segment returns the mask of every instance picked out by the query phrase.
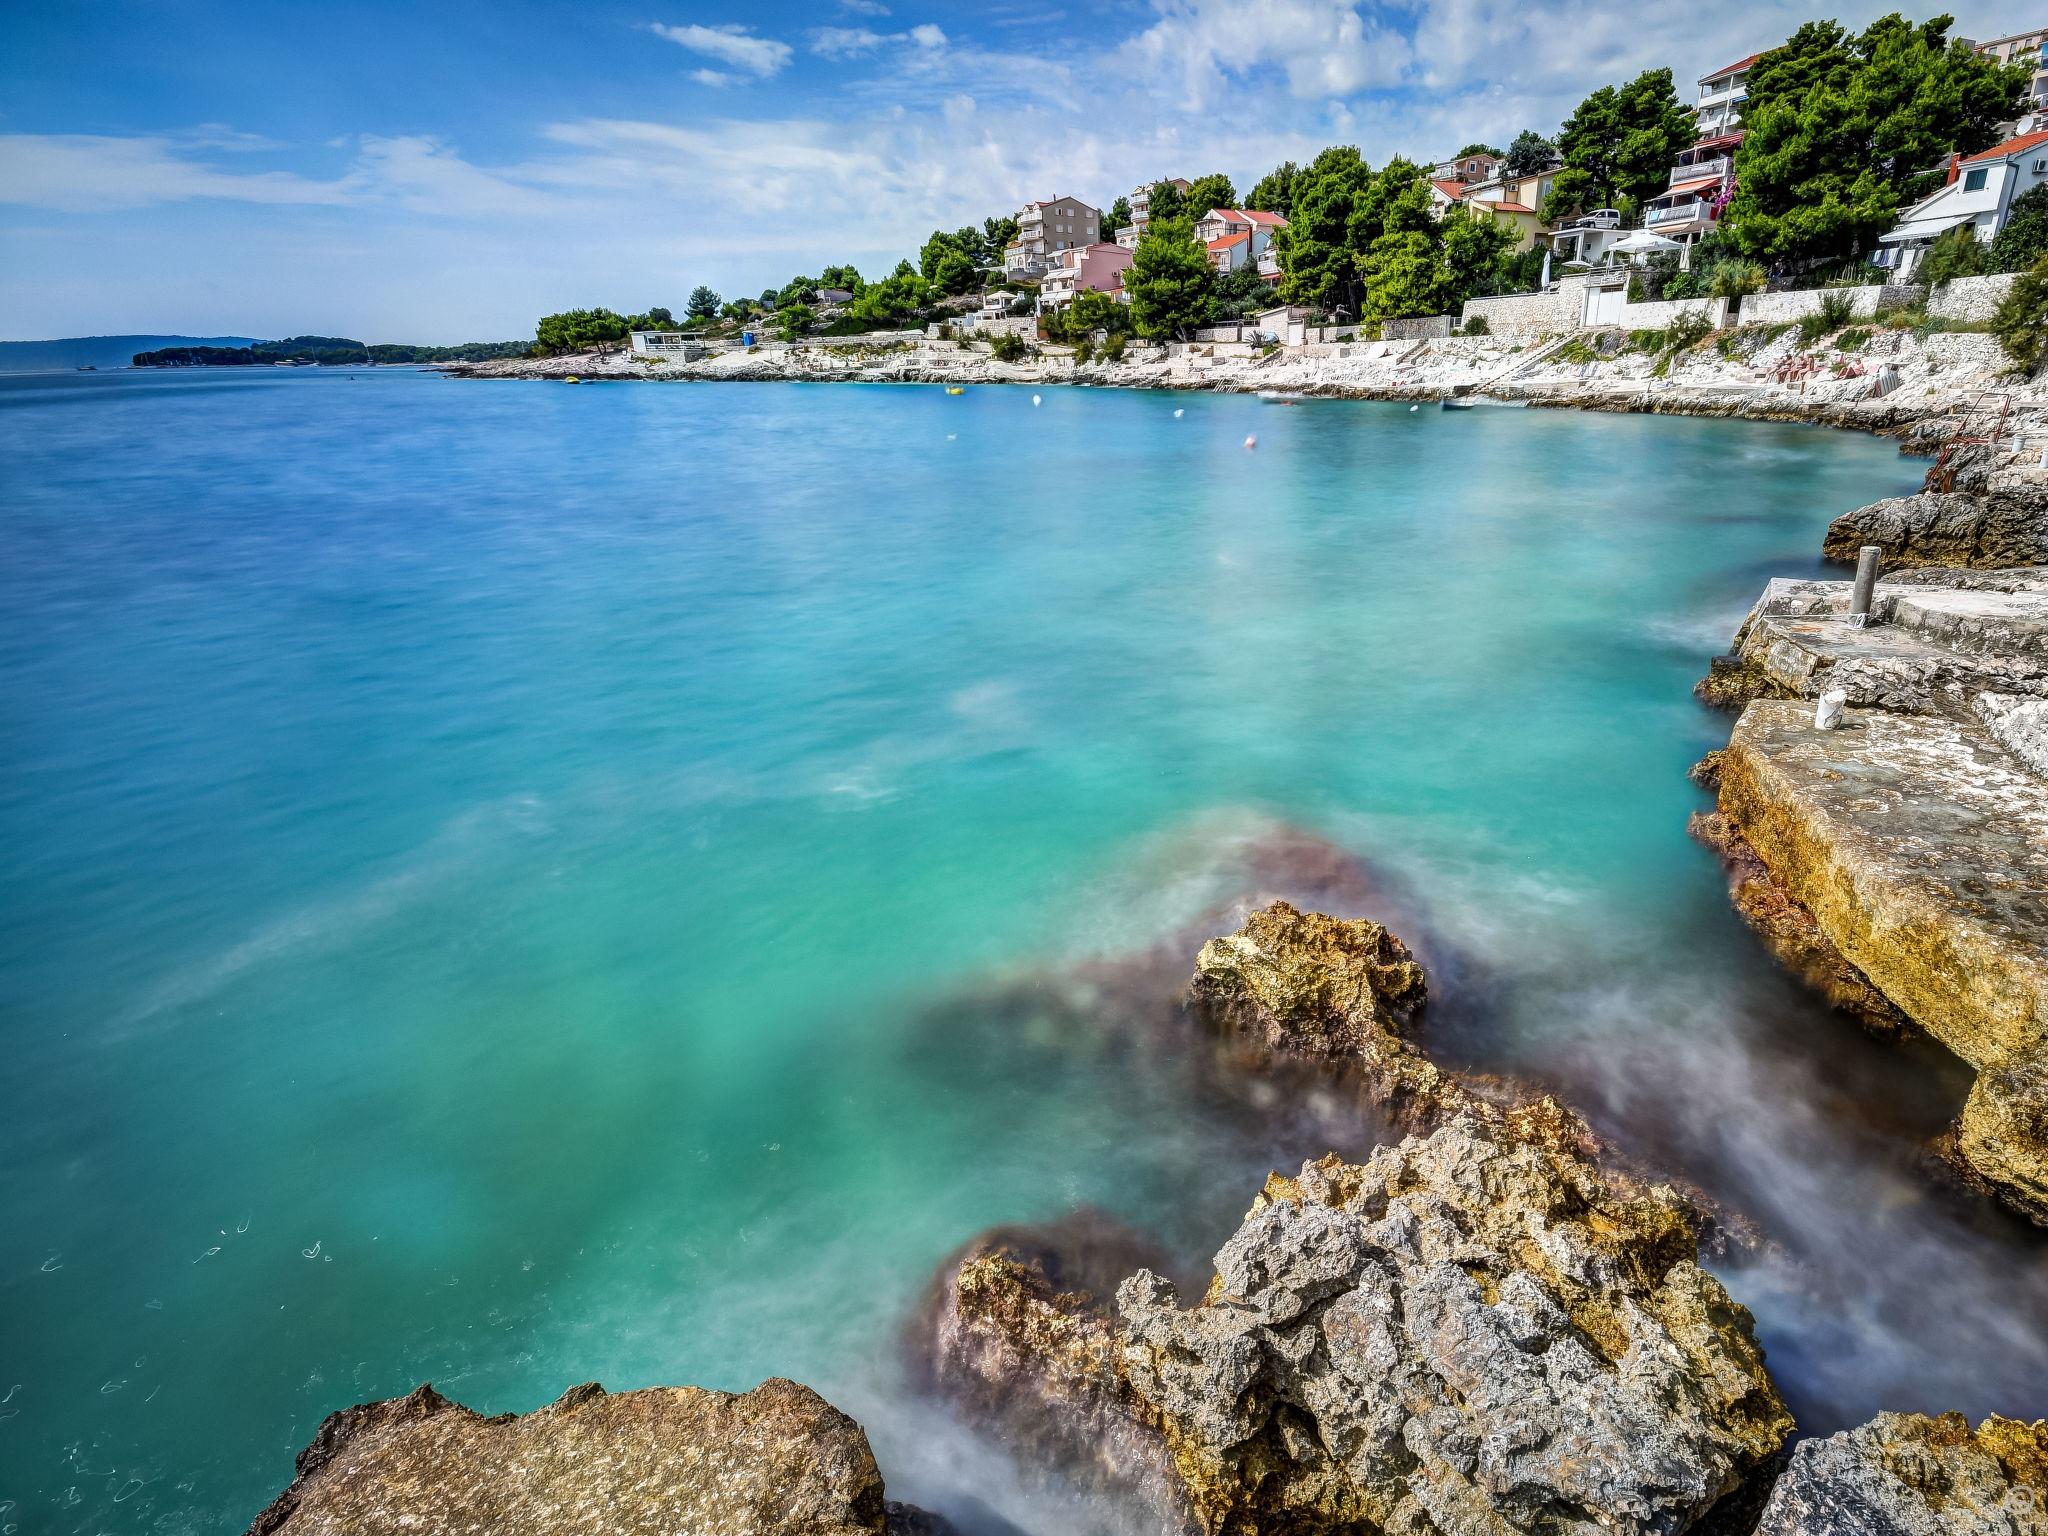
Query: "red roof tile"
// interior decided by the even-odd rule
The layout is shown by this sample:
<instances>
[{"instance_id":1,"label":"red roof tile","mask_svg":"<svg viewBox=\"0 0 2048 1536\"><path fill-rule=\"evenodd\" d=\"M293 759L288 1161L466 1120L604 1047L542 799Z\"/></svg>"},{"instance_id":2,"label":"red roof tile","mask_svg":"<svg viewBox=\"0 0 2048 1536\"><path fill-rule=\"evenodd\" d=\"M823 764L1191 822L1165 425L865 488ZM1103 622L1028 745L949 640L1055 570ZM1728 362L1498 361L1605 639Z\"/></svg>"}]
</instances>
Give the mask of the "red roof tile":
<instances>
[{"instance_id":1,"label":"red roof tile","mask_svg":"<svg viewBox=\"0 0 2048 1536\"><path fill-rule=\"evenodd\" d=\"M2005 159L2039 146L2048 145L2048 130L2020 136L1964 158L1961 163L1966 164Z\"/></svg>"},{"instance_id":2,"label":"red roof tile","mask_svg":"<svg viewBox=\"0 0 2048 1536\"><path fill-rule=\"evenodd\" d=\"M1211 251L1221 251L1249 240L1249 235L1244 233L1229 235L1207 243L1207 249Z\"/></svg>"},{"instance_id":3,"label":"red roof tile","mask_svg":"<svg viewBox=\"0 0 2048 1536\"><path fill-rule=\"evenodd\" d=\"M1742 70L1756 63L1763 56L1760 52L1748 56L1732 64L1708 73L1698 78L1702 82Z\"/></svg>"},{"instance_id":4,"label":"red roof tile","mask_svg":"<svg viewBox=\"0 0 2048 1536\"><path fill-rule=\"evenodd\" d=\"M1447 198L1453 201L1461 201L1466 195L1468 188L1466 183L1432 179L1432 185Z\"/></svg>"}]
</instances>

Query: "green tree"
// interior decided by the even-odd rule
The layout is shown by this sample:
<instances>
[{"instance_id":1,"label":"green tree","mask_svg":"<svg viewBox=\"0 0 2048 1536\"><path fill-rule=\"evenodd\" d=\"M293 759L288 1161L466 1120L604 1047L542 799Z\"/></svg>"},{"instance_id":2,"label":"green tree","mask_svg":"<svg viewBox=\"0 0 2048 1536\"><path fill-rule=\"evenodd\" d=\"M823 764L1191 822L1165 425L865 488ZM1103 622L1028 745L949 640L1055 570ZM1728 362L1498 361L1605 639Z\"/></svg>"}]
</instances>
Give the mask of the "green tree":
<instances>
[{"instance_id":1,"label":"green tree","mask_svg":"<svg viewBox=\"0 0 2048 1536\"><path fill-rule=\"evenodd\" d=\"M1296 163L1289 160L1272 170L1259 180L1246 195L1243 206L1248 209L1271 212L1287 217L1291 216L1295 186L1302 173Z\"/></svg>"},{"instance_id":2,"label":"green tree","mask_svg":"<svg viewBox=\"0 0 2048 1536\"><path fill-rule=\"evenodd\" d=\"M2008 294L1993 317L1992 328L2009 358L2023 371L2030 374L2048 365L2048 257L2044 257L2030 269L2016 278Z\"/></svg>"},{"instance_id":3,"label":"green tree","mask_svg":"<svg viewBox=\"0 0 2048 1536\"><path fill-rule=\"evenodd\" d=\"M2006 225L1992 243L1990 250L1990 265L1996 271L2023 271L2044 257L2048 257L2048 185L2038 186L2013 201Z\"/></svg>"},{"instance_id":4,"label":"green tree","mask_svg":"<svg viewBox=\"0 0 2048 1536\"><path fill-rule=\"evenodd\" d=\"M847 318L869 329L891 329L900 328L914 321L931 298L931 288L922 276L905 262L889 278L868 286L846 309Z\"/></svg>"},{"instance_id":5,"label":"green tree","mask_svg":"<svg viewBox=\"0 0 2048 1536\"><path fill-rule=\"evenodd\" d=\"M963 254L957 233L935 230L920 249L917 265L918 272L928 281L935 279L941 262L950 254ZM977 238L974 251L966 252L970 258L970 265L979 243Z\"/></svg>"},{"instance_id":6,"label":"green tree","mask_svg":"<svg viewBox=\"0 0 2048 1536\"><path fill-rule=\"evenodd\" d=\"M1150 222L1124 278L1130 296L1133 321L1139 334L1149 339L1185 339L1209 317L1215 275L1204 249L1194 241L1190 222L1180 219Z\"/></svg>"},{"instance_id":7,"label":"green tree","mask_svg":"<svg viewBox=\"0 0 2048 1536\"><path fill-rule=\"evenodd\" d=\"M795 304L809 305L816 302L818 285L817 279L802 276L798 276L791 279L781 290L767 297L772 307L779 309Z\"/></svg>"},{"instance_id":8,"label":"green tree","mask_svg":"<svg viewBox=\"0 0 2048 1536\"><path fill-rule=\"evenodd\" d=\"M1427 234L1416 230L1383 235L1373 243L1362 264L1365 294L1362 318L1369 322L1393 318L1440 314L1450 308L1450 280L1438 249Z\"/></svg>"},{"instance_id":9,"label":"green tree","mask_svg":"<svg viewBox=\"0 0 2048 1536\"><path fill-rule=\"evenodd\" d=\"M1127 334L1134 328L1131 306L1120 303L1107 294L1096 290L1083 289L1077 292L1069 304L1047 315L1045 330L1049 339L1072 342L1102 332L1110 336Z\"/></svg>"},{"instance_id":10,"label":"green tree","mask_svg":"<svg viewBox=\"0 0 2048 1536\"><path fill-rule=\"evenodd\" d=\"M982 246L984 265L1000 265L1003 249L1018 236L1018 221L1013 217L989 217L984 220Z\"/></svg>"},{"instance_id":11,"label":"green tree","mask_svg":"<svg viewBox=\"0 0 2048 1536\"><path fill-rule=\"evenodd\" d=\"M979 283L978 269L972 257L965 251L956 248L945 252L931 277L933 286L941 293L947 295L959 295L974 289Z\"/></svg>"},{"instance_id":12,"label":"green tree","mask_svg":"<svg viewBox=\"0 0 2048 1536\"><path fill-rule=\"evenodd\" d=\"M1228 177L1218 172L1195 179L1181 197L1182 211L1191 223L1197 222L1213 209L1235 207L1236 195L1233 185Z\"/></svg>"},{"instance_id":13,"label":"green tree","mask_svg":"<svg viewBox=\"0 0 2048 1536\"><path fill-rule=\"evenodd\" d=\"M1518 236L1513 227L1489 217L1475 217L1462 207L1449 211L1436 228L1439 259L1446 273L1445 311L1461 310L1465 299L1521 289L1521 267L1514 263ZM1540 252L1535 252L1540 276Z\"/></svg>"},{"instance_id":14,"label":"green tree","mask_svg":"<svg viewBox=\"0 0 2048 1536\"><path fill-rule=\"evenodd\" d=\"M1255 267L1249 265L1227 273L1219 273L1215 280L1212 297L1211 320L1217 322L1245 320L1274 306L1273 286L1259 275Z\"/></svg>"},{"instance_id":15,"label":"green tree","mask_svg":"<svg viewBox=\"0 0 2048 1536\"><path fill-rule=\"evenodd\" d=\"M691 291L686 304L686 313L693 320L701 322L709 320L717 314L722 302L721 297L707 285L699 285Z\"/></svg>"},{"instance_id":16,"label":"green tree","mask_svg":"<svg viewBox=\"0 0 2048 1536\"><path fill-rule=\"evenodd\" d=\"M1128 197L1120 195L1102 215L1100 220L1099 237L1102 242L1114 242L1117 229L1132 223Z\"/></svg>"},{"instance_id":17,"label":"green tree","mask_svg":"<svg viewBox=\"0 0 2048 1536\"><path fill-rule=\"evenodd\" d=\"M544 356L591 351L602 353L609 352L628 338L629 322L615 312L600 308L568 311L542 317L537 326L535 350Z\"/></svg>"},{"instance_id":18,"label":"green tree","mask_svg":"<svg viewBox=\"0 0 2048 1536\"><path fill-rule=\"evenodd\" d=\"M1505 153L1505 168L1509 174L1517 176L1534 175L1548 169L1557 159L1556 146L1532 130L1525 129L1516 136Z\"/></svg>"},{"instance_id":19,"label":"green tree","mask_svg":"<svg viewBox=\"0 0 2048 1536\"><path fill-rule=\"evenodd\" d=\"M1997 64L1948 34L1952 19L1942 15L1918 27L1891 13L1853 36L1835 22L1806 22L1785 44L1765 54L1751 69L1744 115L1746 136L1735 157L1736 190L1723 214L1722 227L1743 255L1798 268L1857 256L1896 220L1897 211L1932 190L1932 169L1954 152L1969 153L1995 142L2001 122L2016 115L2028 77L2026 66Z\"/></svg>"},{"instance_id":20,"label":"green tree","mask_svg":"<svg viewBox=\"0 0 2048 1536\"><path fill-rule=\"evenodd\" d=\"M1676 156L1696 140L1693 118L1678 101L1669 68L1646 71L1621 87L1601 86L1584 99L1562 127L1555 150L1563 163L1541 211L1551 223L1594 208L1642 201L1663 191Z\"/></svg>"},{"instance_id":21,"label":"green tree","mask_svg":"<svg viewBox=\"0 0 2048 1536\"><path fill-rule=\"evenodd\" d=\"M1355 146L1334 146L1324 149L1298 176L1293 188L1289 227L1275 232L1275 248L1282 270L1281 297L1290 304L1303 305L1328 313L1341 309L1354 318L1359 312L1362 288L1356 251L1349 241L1355 207L1374 178Z\"/></svg>"},{"instance_id":22,"label":"green tree","mask_svg":"<svg viewBox=\"0 0 2048 1536\"><path fill-rule=\"evenodd\" d=\"M776 313L777 334L780 340L791 341L799 339L808 333L816 323L816 315L808 305L799 302L785 305Z\"/></svg>"},{"instance_id":23,"label":"green tree","mask_svg":"<svg viewBox=\"0 0 2048 1536\"><path fill-rule=\"evenodd\" d=\"M1475 141L1460 149L1453 158L1460 159L1473 155L1488 155L1498 157L1502 154L1500 150L1488 144Z\"/></svg>"},{"instance_id":24,"label":"green tree","mask_svg":"<svg viewBox=\"0 0 2048 1536\"><path fill-rule=\"evenodd\" d=\"M850 264L824 267L819 280L822 287L839 289L857 296L863 291L865 285L857 268Z\"/></svg>"},{"instance_id":25,"label":"green tree","mask_svg":"<svg viewBox=\"0 0 2048 1536\"><path fill-rule=\"evenodd\" d=\"M1163 179L1149 185L1148 223L1170 222L1186 217L1190 223L1206 210L1186 211L1184 192L1169 179Z\"/></svg>"}]
</instances>

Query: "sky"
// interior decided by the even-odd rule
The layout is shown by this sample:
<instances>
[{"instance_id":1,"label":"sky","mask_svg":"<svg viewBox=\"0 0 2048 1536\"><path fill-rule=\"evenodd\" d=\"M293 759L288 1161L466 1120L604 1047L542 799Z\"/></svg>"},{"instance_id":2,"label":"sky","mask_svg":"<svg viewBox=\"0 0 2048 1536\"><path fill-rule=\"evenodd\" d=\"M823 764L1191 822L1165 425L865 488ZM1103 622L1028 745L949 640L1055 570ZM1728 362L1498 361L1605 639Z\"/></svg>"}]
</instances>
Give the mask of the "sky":
<instances>
[{"instance_id":1,"label":"sky","mask_svg":"<svg viewBox=\"0 0 2048 1536\"><path fill-rule=\"evenodd\" d=\"M926 0L553 0L331 0L318 6L249 0L0 0L0 340L114 333L321 334L420 344L529 336L540 313L580 306L680 308L698 283L734 297L845 261L879 276L931 232L1013 211L1028 198L1073 195L1102 208L1144 180L1223 171L1239 185L1334 142L1357 144L1370 161L1446 156L1472 140L1503 144L1524 126L1550 134L1585 92L1652 67L1672 67L1688 101L1701 74L1776 43L1816 14L1859 26L1890 6L1770 0L1674 5L1631 0L1003 0L969 6ZM1957 0L1955 32L1983 40L2048 22L2048 0Z\"/></svg>"}]
</instances>

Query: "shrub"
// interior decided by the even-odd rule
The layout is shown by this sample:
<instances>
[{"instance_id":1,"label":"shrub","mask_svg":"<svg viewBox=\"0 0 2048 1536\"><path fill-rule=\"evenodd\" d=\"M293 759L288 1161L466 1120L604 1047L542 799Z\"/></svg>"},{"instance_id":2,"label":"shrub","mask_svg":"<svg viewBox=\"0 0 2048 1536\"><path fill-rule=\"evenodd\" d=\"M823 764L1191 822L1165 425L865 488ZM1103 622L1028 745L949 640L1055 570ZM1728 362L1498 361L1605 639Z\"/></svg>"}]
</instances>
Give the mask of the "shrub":
<instances>
[{"instance_id":1,"label":"shrub","mask_svg":"<svg viewBox=\"0 0 2048 1536\"><path fill-rule=\"evenodd\" d=\"M2030 374L2048 364L2048 256L2043 256L2026 272L2016 278L2007 296L1994 315L1991 325L2005 352L2020 369Z\"/></svg>"},{"instance_id":2,"label":"shrub","mask_svg":"<svg viewBox=\"0 0 2048 1536\"><path fill-rule=\"evenodd\" d=\"M2034 188L2013 201L2006 224L1990 247L1990 270L2002 272L2025 271L2048 255L2048 184Z\"/></svg>"},{"instance_id":3,"label":"shrub","mask_svg":"<svg viewBox=\"0 0 2048 1536\"><path fill-rule=\"evenodd\" d=\"M1762 291L1766 282L1766 275L1763 268L1755 262L1738 259L1718 261L1705 275L1709 296L1717 298L1737 298L1743 295Z\"/></svg>"},{"instance_id":4,"label":"shrub","mask_svg":"<svg viewBox=\"0 0 2048 1536\"><path fill-rule=\"evenodd\" d=\"M1869 342L1872 333L1868 327L1854 327L1842 332L1836 339L1836 349L1845 352L1858 352Z\"/></svg>"},{"instance_id":5,"label":"shrub","mask_svg":"<svg viewBox=\"0 0 2048 1536\"><path fill-rule=\"evenodd\" d=\"M1985 270L1987 253L1971 225L1965 224L1951 229L1935 239L1920 263L1916 275L1931 288L1958 278L1977 275Z\"/></svg>"},{"instance_id":6,"label":"shrub","mask_svg":"<svg viewBox=\"0 0 2048 1536\"><path fill-rule=\"evenodd\" d=\"M1112 363L1121 361L1126 351L1127 338L1120 332L1109 336L1102 346L1100 355L1104 360Z\"/></svg>"},{"instance_id":7,"label":"shrub","mask_svg":"<svg viewBox=\"0 0 2048 1536\"><path fill-rule=\"evenodd\" d=\"M1824 293L1818 309L1802 317L1797 324L1802 344L1810 345L1848 325L1854 318L1854 302L1844 293Z\"/></svg>"},{"instance_id":8,"label":"shrub","mask_svg":"<svg viewBox=\"0 0 2048 1536\"><path fill-rule=\"evenodd\" d=\"M1695 310L1681 310L1666 330L1666 344L1672 354L1681 353L1695 346L1715 329L1705 309Z\"/></svg>"},{"instance_id":9,"label":"shrub","mask_svg":"<svg viewBox=\"0 0 2048 1536\"><path fill-rule=\"evenodd\" d=\"M991 353L995 360L1007 363L1019 362L1025 357L1027 349L1023 338L1013 333L1005 333L996 336L991 342Z\"/></svg>"},{"instance_id":10,"label":"shrub","mask_svg":"<svg viewBox=\"0 0 2048 1536\"><path fill-rule=\"evenodd\" d=\"M1074 345L1074 361L1077 366L1086 365L1093 360L1095 353L1094 344L1090 338L1083 336Z\"/></svg>"},{"instance_id":11,"label":"shrub","mask_svg":"<svg viewBox=\"0 0 2048 1536\"><path fill-rule=\"evenodd\" d=\"M1600 355L1582 338L1574 337L1563 345L1553 356L1553 360L1573 365L1585 364L1600 361Z\"/></svg>"},{"instance_id":12,"label":"shrub","mask_svg":"<svg viewBox=\"0 0 2048 1536\"><path fill-rule=\"evenodd\" d=\"M1490 325L1485 314L1471 316L1465 320L1461 328L1461 333L1466 336L1486 336L1491 334Z\"/></svg>"},{"instance_id":13,"label":"shrub","mask_svg":"<svg viewBox=\"0 0 2048 1536\"><path fill-rule=\"evenodd\" d=\"M1654 354L1664 350L1667 343L1667 332L1660 329L1637 329L1629 332L1629 343L1632 350Z\"/></svg>"}]
</instances>

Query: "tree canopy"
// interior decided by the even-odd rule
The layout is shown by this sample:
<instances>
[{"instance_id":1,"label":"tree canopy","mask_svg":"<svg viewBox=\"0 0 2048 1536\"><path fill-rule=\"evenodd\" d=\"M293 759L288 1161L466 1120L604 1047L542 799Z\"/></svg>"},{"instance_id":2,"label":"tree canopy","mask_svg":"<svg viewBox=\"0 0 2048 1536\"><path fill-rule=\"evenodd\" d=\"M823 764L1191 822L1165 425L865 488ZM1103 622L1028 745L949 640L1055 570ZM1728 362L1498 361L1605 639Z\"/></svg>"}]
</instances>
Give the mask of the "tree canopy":
<instances>
[{"instance_id":1,"label":"tree canopy","mask_svg":"<svg viewBox=\"0 0 2048 1536\"><path fill-rule=\"evenodd\" d=\"M627 340L629 324L624 317L606 308L571 310L542 317L537 326L535 351L543 356L586 351L607 352Z\"/></svg>"},{"instance_id":2,"label":"tree canopy","mask_svg":"<svg viewBox=\"0 0 2048 1536\"><path fill-rule=\"evenodd\" d=\"M2010 208L2006 225L1992 243L1990 254L1992 268L2002 271L2021 271L2048 257L2048 184L2037 187L2015 199Z\"/></svg>"},{"instance_id":3,"label":"tree canopy","mask_svg":"<svg viewBox=\"0 0 2048 1536\"><path fill-rule=\"evenodd\" d=\"M1259 180L1246 195L1242 206L1249 209L1271 212L1286 217L1291 216L1295 185L1301 175L1300 169L1291 159L1271 171Z\"/></svg>"},{"instance_id":4,"label":"tree canopy","mask_svg":"<svg viewBox=\"0 0 2048 1536\"><path fill-rule=\"evenodd\" d=\"M1582 101L1562 128L1555 148L1563 163L1541 211L1551 223L1594 208L1618 206L1631 210L1666 188L1671 167L1679 153L1696 142L1694 117L1679 103L1670 69L1648 70L1621 87L1601 86Z\"/></svg>"},{"instance_id":5,"label":"tree canopy","mask_svg":"<svg viewBox=\"0 0 2048 1536\"><path fill-rule=\"evenodd\" d=\"M707 285L699 285L693 288L686 303L686 313L692 320L701 322L710 320L717 315L722 303L721 297Z\"/></svg>"},{"instance_id":6,"label":"tree canopy","mask_svg":"<svg viewBox=\"0 0 2048 1536\"><path fill-rule=\"evenodd\" d=\"M2030 71L2023 65L1999 65L1947 33L1952 19L1943 15L1916 27L1894 12L1855 35L1833 21L1805 23L1785 44L1764 54L1750 70L1743 120L1748 134L1734 156L1736 187L1721 220L1732 242L1744 255L1795 267L1856 256L1894 223L1899 209L1931 191L1947 154L1980 150L1995 141L2000 123L2016 115Z\"/></svg>"},{"instance_id":7,"label":"tree canopy","mask_svg":"<svg viewBox=\"0 0 2048 1536\"><path fill-rule=\"evenodd\" d=\"M1460 159L1473 155L1481 155L1500 156L1503 151L1483 142L1472 142L1461 148L1453 158Z\"/></svg>"},{"instance_id":8,"label":"tree canopy","mask_svg":"<svg viewBox=\"0 0 2048 1536\"><path fill-rule=\"evenodd\" d=\"M1505 169L1509 174L1517 176L1533 175L1548 169L1558 159L1555 144L1532 130L1525 129L1516 136L1505 153Z\"/></svg>"},{"instance_id":9,"label":"tree canopy","mask_svg":"<svg viewBox=\"0 0 2048 1536\"><path fill-rule=\"evenodd\" d=\"M1193 239L1191 223L1187 219L1152 220L1140 239L1124 281L1131 298L1132 315L1138 333L1149 339L1185 339L1209 318L1215 275L1204 249Z\"/></svg>"}]
</instances>

